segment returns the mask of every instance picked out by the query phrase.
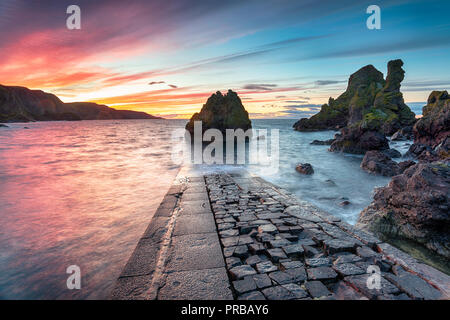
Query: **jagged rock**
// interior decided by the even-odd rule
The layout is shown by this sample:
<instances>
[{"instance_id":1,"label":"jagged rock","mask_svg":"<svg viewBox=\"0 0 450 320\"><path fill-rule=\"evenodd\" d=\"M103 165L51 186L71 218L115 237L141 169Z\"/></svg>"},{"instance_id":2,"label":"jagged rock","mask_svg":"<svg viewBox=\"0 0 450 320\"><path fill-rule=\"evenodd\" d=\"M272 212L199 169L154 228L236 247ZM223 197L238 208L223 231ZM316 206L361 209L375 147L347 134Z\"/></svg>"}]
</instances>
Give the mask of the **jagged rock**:
<instances>
[{"instance_id":1,"label":"jagged rock","mask_svg":"<svg viewBox=\"0 0 450 320\"><path fill-rule=\"evenodd\" d=\"M365 131L357 127L351 128L345 128L341 130L341 134L331 145L329 150L333 152L342 152L358 154L363 154L369 150L385 150L389 149L389 145L388 141L385 136L381 133L376 131Z\"/></svg>"},{"instance_id":2,"label":"jagged rock","mask_svg":"<svg viewBox=\"0 0 450 320\"><path fill-rule=\"evenodd\" d=\"M314 172L312 165L308 163L303 163L305 164L300 164L296 166L296 171L302 174L309 175L313 174Z\"/></svg>"},{"instance_id":3,"label":"jagged rock","mask_svg":"<svg viewBox=\"0 0 450 320\"><path fill-rule=\"evenodd\" d=\"M415 164L415 162L410 160L397 163L388 156L385 151L377 151L374 150L366 152L366 153L361 163L360 167L364 170L371 173L380 174L384 176L394 176L403 173L404 170L411 166Z\"/></svg>"},{"instance_id":4,"label":"jagged rock","mask_svg":"<svg viewBox=\"0 0 450 320\"><path fill-rule=\"evenodd\" d=\"M93 103L84 102L64 103L55 95L38 90L31 90L24 87L13 87L0 85L0 122L28 122L32 121L83 120L127 119L156 119L158 118L143 112L130 111L126 110L117 110L104 105L100 105Z\"/></svg>"},{"instance_id":5,"label":"jagged rock","mask_svg":"<svg viewBox=\"0 0 450 320\"><path fill-rule=\"evenodd\" d=\"M450 166L448 160L429 163L419 163L408 168L403 174L395 176L386 187L376 189L373 202L361 212L358 220L357 227L367 229L377 234L392 237L403 237L419 243L445 257L450 258L450 214L450 193Z\"/></svg>"},{"instance_id":6,"label":"jagged rock","mask_svg":"<svg viewBox=\"0 0 450 320\"><path fill-rule=\"evenodd\" d=\"M400 84L404 77L403 62L400 60L393 60L388 62L388 73L385 81L383 78L383 74L371 65L365 66L350 76L346 91L335 100L330 98L328 104L323 105L320 112L308 119L301 119L294 124L294 128L299 131L305 131L339 129L345 127L359 127L364 131L377 131L387 135L391 135L400 129L406 126L412 126L415 121L415 115L404 102L402 94L400 91Z\"/></svg>"},{"instance_id":7,"label":"jagged rock","mask_svg":"<svg viewBox=\"0 0 450 320\"><path fill-rule=\"evenodd\" d=\"M414 140L414 144L409 148L409 153L415 156L422 161L434 161L438 159L447 160L450 158L450 97L446 91L433 91L428 98L427 104L423 109L423 117L419 119L413 128Z\"/></svg>"},{"instance_id":8,"label":"jagged rock","mask_svg":"<svg viewBox=\"0 0 450 320\"><path fill-rule=\"evenodd\" d=\"M209 97L207 101L203 106L200 112L193 115L185 128L192 134L194 131L194 121L202 121L202 130L205 131L212 128L217 129L223 132L227 129L242 129L245 131L251 128L251 122L249 118L248 113L245 109L237 93L228 89L228 93L224 95L219 91Z\"/></svg>"},{"instance_id":9,"label":"jagged rock","mask_svg":"<svg viewBox=\"0 0 450 320\"><path fill-rule=\"evenodd\" d=\"M412 140L413 138L413 127L411 126L407 126L397 131L391 136L391 140L394 141L401 141Z\"/></svg>"},{"instance_id":10,"label":"jagged rock","mask_svg":"<svg viewBox=\"0 0 450 320\"><path fill-rule=\"evenodd\" d=\"M381 151L387 156L391 158L400 158L402 156L400 152L398 150L394 149L389 149Z\"/></svg>"},{"instance_id":11,"label":"jagged rock","mask_svg":"<svg viewBox=\"0 0 450 320\"><path fill-rule=\"evenodd\" d=\"M314 145L330 145L336 140L334 139L330 139L328 140L323 141L319 140L314 140L309 144Z\"/></svg>"}]
</instances>

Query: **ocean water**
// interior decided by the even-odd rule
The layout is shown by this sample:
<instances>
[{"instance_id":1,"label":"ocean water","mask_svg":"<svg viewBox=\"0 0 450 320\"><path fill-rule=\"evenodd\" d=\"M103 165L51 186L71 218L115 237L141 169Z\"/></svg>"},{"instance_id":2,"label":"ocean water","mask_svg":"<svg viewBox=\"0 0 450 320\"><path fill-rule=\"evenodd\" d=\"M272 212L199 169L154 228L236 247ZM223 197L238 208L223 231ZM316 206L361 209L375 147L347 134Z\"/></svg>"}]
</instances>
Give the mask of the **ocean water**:
<instances>
[{"instance_id":1,"label":"ocean water","mask_svg":"<svg viewBox=\"0 0 450 320\"><path fill-rule=\"evenodd\" d=\"M180 168L171 158L172 145L171 136L173 129L184 127L186 120L116 120L112 121L46 122L20 124L8 124L11 128L0 128L0 299L95 299L107 297L114 283ZM371 175L358 168L362 157L327 152L328 146L314 146L309 143L315 139L324 140L333 137L334 131L302 133L292 130L293 120L253 120L254 129L279 129L280 166L277 173L270 173L263 167L252 165L244 166L251 172L289 190L303 199L354 224L360 211L370 203L374 187L386 185L390 178ZM82 290L68 290L66 268L72 264L81 267ZM295 165L309 162L316 172L310 177L295 172ZM214 166L208 166L209 171L234 169L241 166ZM393 146L404 154L409 146L403 141ZM345 199L351 202L347 207L338 205Z\"/></svg>"}]
</instances>

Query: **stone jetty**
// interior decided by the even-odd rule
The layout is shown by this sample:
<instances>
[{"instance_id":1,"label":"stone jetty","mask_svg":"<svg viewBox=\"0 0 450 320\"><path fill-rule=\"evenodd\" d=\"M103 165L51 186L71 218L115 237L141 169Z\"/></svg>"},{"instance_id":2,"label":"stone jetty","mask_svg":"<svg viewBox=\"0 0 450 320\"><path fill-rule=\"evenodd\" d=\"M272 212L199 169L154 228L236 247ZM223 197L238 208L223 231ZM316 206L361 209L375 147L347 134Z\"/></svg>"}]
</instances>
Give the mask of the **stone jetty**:
<instances>
[{"instance_id":1,"label":"stone jetty","mask_svg":"<svg viewBox=\"0 0 450 320\"><path fill-rule=\"evenodd\" d=\"M450 277L386 243L381 241L371 234L356 228L298 198L286 191L244 171L232 173L196 174L182 170L160 205L117 281L111 295L111 299L201 300L247 300L374 299L401 300L418 299L450 299Z\"/></svg>"}]
</instances>

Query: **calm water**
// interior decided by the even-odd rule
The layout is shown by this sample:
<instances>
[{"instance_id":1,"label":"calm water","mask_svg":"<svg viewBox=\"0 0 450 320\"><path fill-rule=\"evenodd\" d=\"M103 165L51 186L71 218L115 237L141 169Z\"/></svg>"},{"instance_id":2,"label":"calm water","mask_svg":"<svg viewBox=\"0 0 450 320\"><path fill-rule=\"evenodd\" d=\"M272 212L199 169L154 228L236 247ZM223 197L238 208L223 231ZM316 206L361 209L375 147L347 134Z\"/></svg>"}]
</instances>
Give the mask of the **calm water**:
<instances>
[{"instance_id":1,"label":"calm water","mask_svg":"<svg viewBox=\"0 0 450 320\"><path fill-rule=\"evenodd\" d=\"M86 299L105 298L178 171L179 167L171 162L171 129L183 127L186 120L129 120L115 121L47 122L24 124L9 124L10 128L0 128L0 298L7 299L21 298L32 299ZM315 139L327 139L333 137L334 132L300 133L292 130L293 120L253 120L254 128L280 129L280 171L270 175L261 167L249 166L250 171L292 191L300 197L352 223L356 221L358 213L369 204L374 186L384 186L390 179L369 175L359 168L361 157L327 152L327 146L313 146L308 143ZM82 290L71 291L66 288L66 267L74 264L80 266L82 274ZM300 175L295 170L295 165L301 162L310 162L316 173L311 176ZM346 197L352 203L345 208L338 205ZM407 147L403 144L395 147L404 152Z\"/></svg>"}]
</instances>

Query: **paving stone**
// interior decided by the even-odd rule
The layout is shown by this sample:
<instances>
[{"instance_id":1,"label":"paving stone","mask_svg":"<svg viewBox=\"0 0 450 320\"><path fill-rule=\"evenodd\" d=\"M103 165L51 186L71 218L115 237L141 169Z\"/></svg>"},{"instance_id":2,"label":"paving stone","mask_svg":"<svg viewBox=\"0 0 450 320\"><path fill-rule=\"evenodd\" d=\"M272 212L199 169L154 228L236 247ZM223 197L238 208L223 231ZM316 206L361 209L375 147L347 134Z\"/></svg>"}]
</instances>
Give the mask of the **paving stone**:
<instances>
[{"instance_id":1,"label":"paving stone","mask_svg":"<svg viewBox=\"0 0 450 320\"><path fill-rule=\"evenodd\" d=\"M293 245L289 245L285 246L282 248L288 257L293 258L300 258L304 256L304 249L302 245L296 244L291 244Z\"/></svg>"},{"instance_id":2,"label":"paving stone","mask_svg":"<svg viewBox=\"0 0 450 320\"><path fill-rule=\"evenodd\" d=\"M338 253L333 255L332 257L333 261L334 259L333 264L348 263L354 263L360 261L362 261L362 258L358 256L351 253L343 252L342 253Z\"/></svg>"},{"instance_id":3,"label":"paving stone","mask_svg":"<svg viewBox=\"0 0 450 320\"><path fill-rule=\"evenodd\" d=\"M234 236L236 237L231 237L221 238L222 245L225 247L237 246L239 241L239 236Z\"/></svg>"},{"instance_id":4,"label":"paving stone","mask_svg":"<svg viewBox=\"0 0 450 320\"><path fill-rule=\"evenodd\" d=\"M217 233L213 233L197 234L177 236L172 237L172 244L169 252L170 257L166 267L168 271L176 271L197 270L214 268L219 267L224 267L225 263L219 241Z\"/></svg>"},{"instance_id":5,"label":"paving stone","mask_svg":"<svg viewBox=\"0 0 450 320\"><path fill-rule=\"evenodd\" d=\"M223 253L225 258L231 257L233 254L236 248L237 247L225 247L227 248L223 248Z\"/></svg>"},{"instance_id":6,"label":"paving stone","mask_svg":"<svg viewBox=\"0 0 450 320\"><path fill-rule=\"evenodd\" d=\"M276 226L270 223L268 224L263 224L258 227L258 232L260 233L264 233L273 234L278 232Z\"/></svg>"},{"instance_id":7,"label":"paving stone","mask_svg":"<svg viewBox=\"0 0 450 320\"><path fill-rule=\"evenodd\" d=\"M248 245L249 251L253 254L260 254L265 252L265 247L260 243L252 243Z\"/></svg>"},{"instance_id":8,"label":"paving stone","mask_svg":"<svg viewBox=\"0 0 450 320\"><path fill-rule=\"evenodd\" d=\"M248 247L245 245L239 245L241 246L236 246L233 253L233 256L237 257L241 259L245 259L249 257Z\"/></svg>"},{"instance_id":9,"label":"paving stone","mask_svg":"<svg viewBox=\"0 0 450 320\"><path fill-rule=\"evenodd\" d=\"M363 274L367 272L354 264L350 263L340 263L342 264L337 264L333 266L333 268L337 273L343 277L354 275Z\"/></svg>"},{"instance_id":10,"label":"paving stone","mask_svg":"<svg viewBox=\"0 0 450 320\"><path fill-rule=\"evenodd\" d=\"M239 230L237 229L228 229L219 232L221 238L230 237L238 236L239 234Z\"/></svg>"},{"instance_id":11,"label":"paving stone","mask_svg":"<svg viewBox=\"0 0 450 320\"><path fill-rule=\"evenodd\" d=\"M309 281L305 283L305 286L309 293L313 298L318 298L331 295L331 293L323 283L319 281Z\"/></svg>"},{"instance_id":12,"label":"paving stone","mask_svg":"<svg viewBox=\"0 0 450 320\"><path fill-rule=\"evenodd\" d=\"M339 252L347 251L348 252L353 252L355 247L355 244L351 242L344 240L335 239L331 240L328 240L324 242L324 244L325 248L328 253L329 254L333 254Z\"/></svg>"},{"instance_id":13,"label":"paving stone","mask_svg":"<svg viewBox=\"0 0 450 320\"><path fill-rule=\"evenodd\" d=\"M294 295L296 299L300 299L308 297L308 293L302 288L297 284L293 283L289 283L287 284L283 284L282 286Z\"/></svg>"},{"instance_id":14,"label":"paving stone","mask_svg":"<svg viewBox=\"0 0 450 320\"><path fill-rule=\"evenodd\" d=\"M318 249L308 245L302 245L303 248L305 253L305 257L314 257L321 253Z\"/></svg>"},{"instance_id":15,"label":"paving stone","mask_svg":"<svg viewBox=\"0 0 450 320\"><path fill-rule=\"evenodd\" d=\"M231 277L236 280L243 279L244 277L256 274L256 272L251 266L247 265L240 265L242 266L237 266L229 270Z\"/></svg>"},{"instance_id":16,"label":"paving stone","mask_svg":"<svg viewBox=\"0 0 450 320\"><path fill-rule=\"evenodd\" d=\"M296 298L295 295L285 288L283 286L279 285L279 286L270 287L262 290L262 292L267 299L270 300L292 300Z\"/></svg>"},{"instance_id":17,"label":"paving stone","mask_svg":"<svg viewBox=\"0 0 450 320\"><path fill-rule=\"evenodd\" d=\"M285 239L277 239L269 241L269 246L272 248L279 248L290 245L291 243L291 242Z\"/></svg>"},{"instance_id":18,"label":"paving stone","mask_svg":"<svg viewBox=\"0 0 450 320\"><path fill-rule=\"evenodd\" d=\"M395 294L400 293L400 290L394 285L387 281L384 277L380 275L380 289L373 288L369 290L368 282L369 276L373 276L373 274L360 274L362 275L349 276L344 278L345 282L366 296L371 299L375 299L377 296L389 294Z\"/></svg>"},{"instance_id":19,"label":"paving stone","mask_svg":"<svg viewBox=\"0 0 450 320\"><path fill-rule=\"evenodd\" d=\"M265 262L258 263L256 266L256 270L260 273L265 273L272 272L278 270L278 268L270 261L263 261Z\"/></svg>"},{"instance_id":20,"label":"paving stone","mask_svg":"<svg viewBox=\"0 0 450 320\"><path fill-rule=\"evenodd\" d=\"M218 223L217 227L219 231L230 229L234 228L235 224L233 223Z\"/></svg>"},{"instance_id":21,"label":"paving stone","mask_svg":"<svg viewBox=\"0 0 450 320\"><path fill-rule=\"evenodd\" d=\"M308 277L308 279L313 280L331 280L336 278L337 276L336 272L331 268L329 267L316 267L318 268L313 268L307 269Z\"/></svg>"},{"instance_id":22,"label":"paving stone","mask_svg":"<svg viewBox=\"0 0 450 320\"><path fill-rule=\"evenodd\" d=\"M257 220L256 216L253 214L244 214L240 215L237 219L241 222L245 222Z\"/></svg>"},{"instance_id":23,"label":"paving stone","mask_svg":"<svg viewBox=\"0 0 450 320\"><path fill-rule=\"evenodd\" d=\"M261 289L272 286L272 282L268 275L266 274L257 274L252 276L257 288Z\"/></svg>"},{"instance_id":24,"label":"paving stone","mask_svg":"<svg viewBox=\"0 0 450 320\"><path fill-rule=\"evenodd\" d=\"M283 272L284 271L287 269L289 269L303 267L303 263L302 263L299 261L284 261L280 263L280 268Z\"/></svg>"},{"instance_id":25,"label":"paving stone","mask_svg":"<svg viewBox=\"0 0 450 320\"><path fill-rule=\"evenodd\" d=\"M304 267L297 267L295 268L291 268L286 270L285 272L289 274L293 279L293 282L295 282L299 283L304 281L307 279L307 275Z\"/></svg>"},{"instance_id":26,"label":"paving stone","mask_svg":"<svg viewBox=\"0 0 450 320\"><path fill-rule=\"evenodd\" d=\"M245 245L253 243L253 239L249 236L247 235L243 235L245 236L240 236L239 239L238 245Z\"/></svg>"},{"instance_id":27,"label":"paving stone","mask_svg":"<svg viewBox=\"0 0 450 320\"><path fill-rule=\"evenodd\" d=\"M271 280L278 284L284 284L288 283L293 282L293 277L289 274L287 272L281 271L277 271L275 272L269 273L269 276Z\"/></svg>"},{"instance_id":28,"label":"paving stone","mask_svg":"<svg viewBox=\"0 0 450 320\"><path fill-rule=\"evenodd\" d=\"M308 267L312 267L312 268L316 267L327 266L331 266L331 259L327 257L323 257L319 258L313 258L305 259L305 263Z\"/></svg>"},{"instance_id":29,"label":"paving stone","mask_svg":"<svg viewBox=\"0 0 450 320\"><path fill-rule=\"evenodd\" d=\"M403 270L396 275L392 274L385 274L386 279L395 285L403 291L404 291L411 297L415 299L420 299L437 300L443 298L442 293L433 287L425 281L419 277L408 272Z\"/></svg>"},{"instance_id":30,"label":"paving stone","mask_svg":"<svg viewBox=\"0 0 450 320\"><path fill-rule=\"evenodd\" d=\"M245 279L239 280L237 280L232 282L234 288L236 292L240 295L247 292L252 291L257 289L257 287L255 281L254 281L252 276L247 276L243 278Z\"/></svg>"},{"instance_id":31,"label":"paving stone","mask_svg":"<svg viewBox=\"0 0 450 320\"><path fill-rule=\"evenodd\" d=\"M245 260L245 263L253 267L257 264L263 261L261 259L258 255L253 255L251 256Z\"/></svg>"},{"instance_id":32,"label":"paving stone","mask_svg":"<svg viewBox=\"0 0 450 320\"><path fill-rule=\"evenodd\" d=\"M266 233L258 233L255 238L256 238L257 241L264 243L268 243L270 241L275 239L274 236Z\"/></svg>"},{"instance_id":33,"label":"paving stone","mask_svg":"<svg viewBox=\"0 0 450 320\"><path fill-rule=\"evenodd\" d=\"M230 257L226 258L226 264L228 269L230 269L236 266L242 265L241 259L240 259L236 257Z\"/></svg>"},{"instance_id":34,"label":"paving stone","mask_svg":"<svg viewBox=\"0 0 450 320\"><path fill-rule=\"evenodd\" d=\"M296 241L296 245L297 244L304 246L306 245L307 246L312 246L316 245L316 242L309 238L300 238Z\"/></svg>"},{"instance_id":35,"label":"paving stone","mask_svg":"<svg viewBox=\"0 0 450 320\"><path fill-rule=\"evenodd\" d=\"M253 291L244 294L238 297L238 300L266 300L265 296L260 292L258 291Z\"/></svg>"},{"instance_id":36,"label":"paving stone","mask_svg":"<svg viewBox=\"0 0 450 320\"><path fill-rule=\"evenodd\" d=\"M302 233L303 229L302 227L298 226L291 226L290 228L289 226L289 231L291 234L298 235Z\"/></svg>"},{"instance_id":37,"label":"paving stone","mask_svg":"<svg viewBox=\"0 0 450 320\"><path fill-rule=\"evenodd\" d=\"M338 300L368 300L368 298L363 295L347 284L343 281L339 281L331 286L331 290L333 293L334 297Z\"/></svg>"},{"instance_id":38,"label":"paving stone","mask_svg":"<svg viewBox=\"0 0 450 320\"><path fill-rule=\"evenodd\" d=\"M267 249L266 251L271 260L276 263L277 262L281 259L287 258L286 254L284 252L281 248L275 248L273 249Z\"/></svg>"},{"instance_id":39,"label":"paving stone","mask_svg":"<svg viewBox=\"0 0 450 320\"><path fill-rule=\"evenodd\" d=\"M363 247L357 247L356 250L357 255L365 259L367 258L380 257L381 255L373 250L366 246L361 246Z\"/></svg>"},{"instance_id":40,"label":"paving stone","mask_svg":"<svg viewBox=\"0 0 450 320\"><path fill-rule=\"evenodd\" d=\"M225 268L216 268L212 269L205 269L200 272L197 270L173 272L168 274L164 285L159 291L158 300L232 300L233 298Z\"/></svg>"}]
</instances>

